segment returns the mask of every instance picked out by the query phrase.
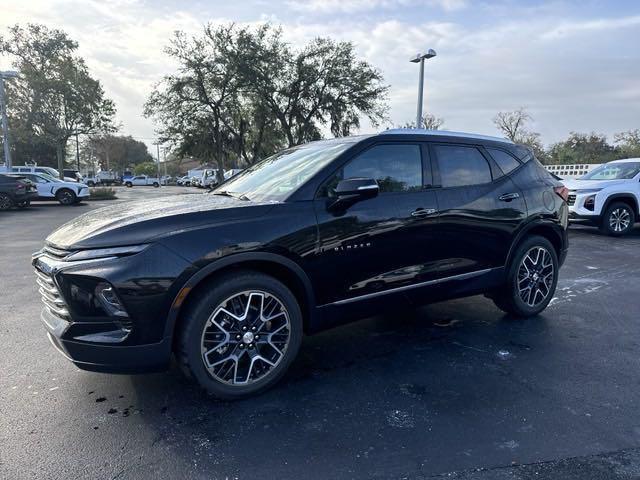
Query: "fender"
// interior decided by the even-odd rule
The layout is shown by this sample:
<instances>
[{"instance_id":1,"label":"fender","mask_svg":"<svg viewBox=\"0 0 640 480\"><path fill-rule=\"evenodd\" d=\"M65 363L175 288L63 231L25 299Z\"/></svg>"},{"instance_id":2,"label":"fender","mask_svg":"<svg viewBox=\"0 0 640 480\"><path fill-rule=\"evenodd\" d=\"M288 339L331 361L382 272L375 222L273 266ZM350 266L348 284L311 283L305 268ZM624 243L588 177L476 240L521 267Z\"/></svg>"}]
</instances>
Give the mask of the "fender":
<instances>
[{"instance_id":1,"label":"fender","mask_svg":"<svg viewBox=\"0 0 640 480\"><path fill-rule=\"evenodd\" d=\"M168 314L163 338L172 337L177 320L183 304L188 297L189 293L208 277L218 271L226 267L254 261L260 261L272 263L286 268L299 279L304 288L304 292L307 300L309 321L315 309L315 298L311 282L309 278L302 268L294 261L282 255L265 252L245 252L230 255L210 263L193 274L184 284L174 299Z\"/></svg>"},{"instance_id":2,"label":"fender","mask_svg":"<svg viewBox=\"0 0 640 480\"><path fill-rule=\"evenodd\" d=\"M634 206L634 212L637 216L640 214L637 195L631 192L625 193L627 192L620 192L622 193L617 193L609 195L606 200L599 214L603 216L607 209L613 201L623 199L632 199Z\"/></svg>"},{"instance_id":3,"label":"fender","mask_svg":"<svg viewBox=\"0 0 640 480\"><path fill-rule=\"evenodd\" d=\"M538 217L533 219L524 225L516 235L511 244L505 263L505 271L508 271L508 267L515 252L517 246L525 235L533 229L538 227L542 227L554 232L561 244L561 250L566 249L567 245L563 234L562 227L555 222L550 220L546 220ZM557 255L560 261L561 254Z\"/></svg>"}]
</instances>

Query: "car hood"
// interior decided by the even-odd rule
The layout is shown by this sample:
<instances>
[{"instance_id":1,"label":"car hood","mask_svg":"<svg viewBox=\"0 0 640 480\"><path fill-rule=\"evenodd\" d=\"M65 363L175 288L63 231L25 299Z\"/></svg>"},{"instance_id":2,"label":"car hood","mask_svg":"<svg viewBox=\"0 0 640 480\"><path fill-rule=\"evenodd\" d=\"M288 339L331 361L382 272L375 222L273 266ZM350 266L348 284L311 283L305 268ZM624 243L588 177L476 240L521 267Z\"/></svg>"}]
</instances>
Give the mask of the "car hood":
<instances>
[{"instance_id":1,"label":"car hood","mask_svg":"<svg viewBox=\"0 0 640 480\"><path fill-rule=\"evenodd\" d=\"M628 180L584 180L576 179L574 180L562 180L562 183L570 190L598 189L602 189L613 186L623 184L628 182Z\"/></svg>"},{"instance_id":2,"label":"car hood","mask_svg":"<svg viewBox=\"0 0 640 480\"><path fill-rule=\"evenodd\" d=\"M182 231L204 227L218 223L253 217L264 214L274 206L274 202L261 202L247 201L234 198L209 194L187 194L157 199L128 202L122 202L86 213L63 225L46 238L46 243L64 249L95 248L140 244Z\"/></svg>"}]
</instances>

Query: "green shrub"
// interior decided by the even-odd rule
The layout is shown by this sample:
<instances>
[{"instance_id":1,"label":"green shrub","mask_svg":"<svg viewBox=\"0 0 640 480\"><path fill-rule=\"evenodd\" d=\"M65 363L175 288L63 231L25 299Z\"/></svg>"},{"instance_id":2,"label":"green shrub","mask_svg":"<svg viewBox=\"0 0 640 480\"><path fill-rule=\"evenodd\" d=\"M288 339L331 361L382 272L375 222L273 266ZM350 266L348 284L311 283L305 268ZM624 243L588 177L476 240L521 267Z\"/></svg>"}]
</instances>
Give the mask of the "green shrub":
<instances>
[{"instance_id":1,"label":"green shrub","mask_svg":"<svg viewBox=\"0 0 640 480\"><path fill-rule=\"evenodd\" d=\"M113 188L109 187L98 187L90 189L90 200L110 200L117 199L116 192Z\"/></svg>"}]
</instances>

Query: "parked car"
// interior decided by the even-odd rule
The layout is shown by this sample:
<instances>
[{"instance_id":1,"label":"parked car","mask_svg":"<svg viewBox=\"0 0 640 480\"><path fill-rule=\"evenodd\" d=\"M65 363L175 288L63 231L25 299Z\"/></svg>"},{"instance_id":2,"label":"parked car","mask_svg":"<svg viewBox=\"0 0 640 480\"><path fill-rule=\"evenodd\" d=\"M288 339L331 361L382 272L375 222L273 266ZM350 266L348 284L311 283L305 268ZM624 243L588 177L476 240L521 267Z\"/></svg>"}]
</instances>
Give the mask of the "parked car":
<instances>
[{"instance_id":1,"label":"parked car","mask_svg":"<svg viewBox=\"0 0 640 480\"><path fill-rule=\"evenodd\" d=\"M42 317L52 343L80 368L108 372L139 372L166 368L173 352L182 368L210 393L230 400L263 391L281 378L298 352L303 335L384 311L398 312L411 305L485 293L502 310L516 317L529 317L544 311L555 293L559 270L567 254L567 189L554 179L526 148L502 139L451 132L397 129L378 134L319 141L287 149L251 167L208 194L173 197L128 203L89 212L54 231L33 261L45 305Z\"/></svg>"},{"instance_id":2,"label":"parked car","mask_svg":"<svg viewBox=\"0 0 640 480\"><path fill-rule=\"evenodd\" d=\"M59 178L59 172L55 169L51 167L37 166L33 166L25 165L23 166L13 166L10 172L8 172L6 166L0 166L0 173L39 173L46 174L51 176L55 178ZM64 177L64 181L73 182L78 180L74 177L67 177L65 173Z\"/></svg>"},{"instance_id":3,"label":"parked car","mask_svg":"<svg viewBox=\"0 0 640 480\"><path fill-rule=\"evenodd\" d=\"M640 192L640 157L630 159L618 160L603 164L578 180L562 180L569 190L568 204L570 221L587 223L599 227L602 232L612 236L621 236L629 233L633 229L635 221L639 218Z\"/></svg>"},{"instance_id":4,"label":"parked car","mask_svg":"<svg viewBox=\"0 0 640 480\"><path fill-rule=\"evenodd\" d=\"M93 175L88 175L85 179L85 183L90 187L101 185L111 186L116 185L120 183L120 179L116 172L106 170L102 170Z\"/></svg>"},{"instance_id":5,"label":"parked car","mask_svg":"<svg viewBox=\"0 0 640 480\"><path fill-rule=\"evenodd\" d=\"M176 185L186 186L190 186L191 184L191 182L190 177L186 176L183 176L178 179L176 183L178 184Z\"/></svg>"},{"instance_id":6,"label":"parked car","mask_svg":"<svg viewBox=\"0 0 640 480\"><path fill-rule=\"evenodd\" d=\"M15 206L21 208L29 206L31 200L36 199L38 195L36 187L24 177L18 176L11 176L0 174L0 210L8 210Z\"/></svg>"},{"instance_id":7,"label":"parked car","mask_svg":"<svg viewBox=\"0 0 640 480\"><path fill-rule=\"evenodd\" d=\"M200 181L201 179L201 177L194 176L190 178L190 186L195 187L201 187Z\"/></svg>"},{"instance_id":8,"label":"parked car","mask_svg":"<svg viewBox=\"0 0 640 480\"><path fill-rule=\"evenodd\" d=\"M63 181L53 177L45 173L20 173L22 174L11 173L10 176L24 177L32 182L36 186L38 195L37 200L56 200L63 205L71 205L77 203L90 196L89 187L84 184L72 181Z\"/></svg>"},{"instance_id":9,"label":"parked car","mask_svg":"<svg viewBox=\"0 0 640 480\"><path fill-rule=\"evenodd\" d=\"M73 179L75 181L83 183L83 178L79 171L78 170L70 169L63 169L63 174L65 178Z\"/></svg>"},{"instance_id":10,"label":"parked car","mask_svg":"<svg viewBox=\"0 0 640 480\"><path fill-rule=\"evenodd\" d=\"M156 188L160 186L160 180L156 177L152 177L144 175L138 175L140 176L135 176L124 182L126 187L139 186L152 186Z\"/></svg>"},{"instance_id":11,"label":"parked car","mask_svg":"<svg viewBox=\"0 0 640 480\"><path fill-rule=\"evenodd\" d=\"M217 173L214 169L208 169L203 171L202 175L199 179L199 186L203 188L213 188L218 184Z\"/></svg>"}]
</instances>

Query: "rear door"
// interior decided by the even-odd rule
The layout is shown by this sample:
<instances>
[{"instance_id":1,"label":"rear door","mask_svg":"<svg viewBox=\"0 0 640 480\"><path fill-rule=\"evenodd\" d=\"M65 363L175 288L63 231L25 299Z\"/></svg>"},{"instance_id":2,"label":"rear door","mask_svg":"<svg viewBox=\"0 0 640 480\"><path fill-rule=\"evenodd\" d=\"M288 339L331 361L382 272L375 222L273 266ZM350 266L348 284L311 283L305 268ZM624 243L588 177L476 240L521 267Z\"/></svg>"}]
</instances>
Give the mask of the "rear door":
<instances>
[{"instance_id":1,"label":"rear door","mask_svg":"<svg viewBox=\"0 0 640 480\"><path fill-rule=\"evenodd\" d=\"M516 231L526 217L526 208L521 191L509 177L504 173L481 145L473 145L449 143L432 143L430 149L434 161L436 181L442 187L437 190L440 223L439 228L440 237L439 250L445 276L450 276L500 267L504 265Z\"/></svg>"}]
</instances>

